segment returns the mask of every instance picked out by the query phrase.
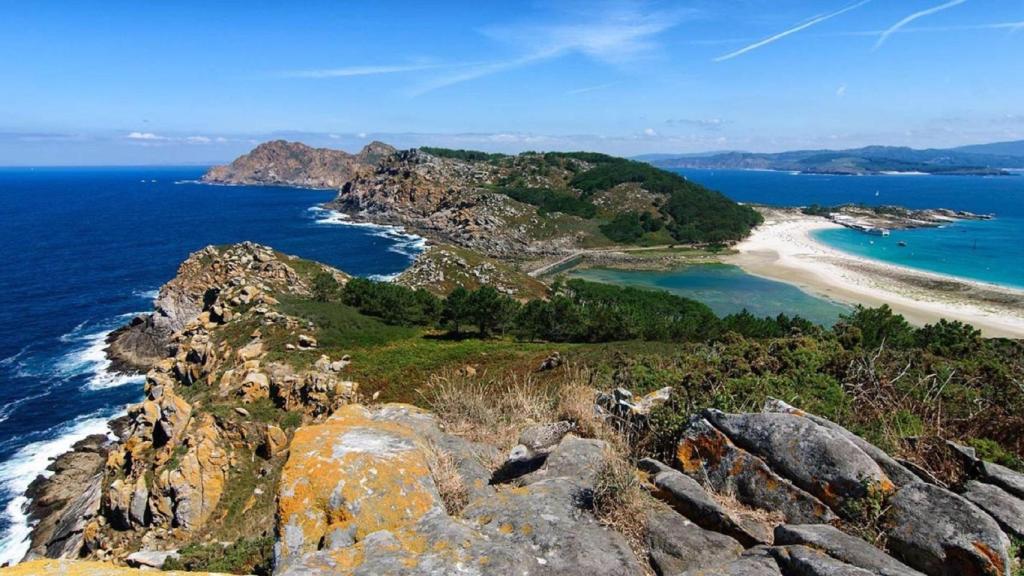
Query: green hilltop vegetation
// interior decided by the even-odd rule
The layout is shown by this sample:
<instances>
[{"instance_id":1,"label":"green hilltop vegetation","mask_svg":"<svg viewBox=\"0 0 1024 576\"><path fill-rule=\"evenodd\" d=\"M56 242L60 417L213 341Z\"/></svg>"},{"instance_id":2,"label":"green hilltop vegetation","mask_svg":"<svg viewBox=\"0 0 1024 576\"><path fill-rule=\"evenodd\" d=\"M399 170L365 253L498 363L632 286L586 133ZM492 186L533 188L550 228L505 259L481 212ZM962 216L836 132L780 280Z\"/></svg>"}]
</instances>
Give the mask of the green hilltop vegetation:
<instances>
[{"instance_id":1,"label":"green hilltop vegetation","mask_svg":"<svg viewBox=\"0 0 1024 576\"><path fill-rule=\"evenodd\" d=\"M557 212L599 222L599 231L611 242L621 244L691 243L719 243L740 240L763 219L754 209L736 203L720 193L689 181L677 174L665 171L642 162L591 152L569 152L525 153L514 156L473 151L426 147L420 150L439 157L475 163L482 162L499 168L514 167L507 175L491 186L492 190L524 203L536 206L541 215ZM624 209L614 205L600 207L594 200L598 193L614 190L623 185L633 185L653 196L651 204L638 209ZM539 186L523 177L524 173L531 172L546 176L557 171L568 171L571 177L564 181L554 178L542 178L547 185Z\"/></svg>"},{"instance_id":2,"label":"green hilltop vegetation","mask_svg":"<svg viewBox=\"0 0 1024 576\"><path fill-rule=\"evenodd\" d=\"M596 374L596 387L624 386L640 394L671 385L675 399L655 414L650 451L668 450L693 410L707 405L730 411L756 410L768 396L785 399L841 423L887 449L911 457L927 457L915 452L914 437L939 436L971 444L988 458L1021 470L1024 447L1024 392L1018 381L1024 371L1024 342L984 338L968 324L944 321L918 329L887 308L857 308L830 329L797 317L763 318L744 312L720 318L702 303L667 293L574 280L554 283L548 296L522 303L485 286L472 291L458 288L444 298L397 285L354 278L342 287L321 275L313 299L287 302L286 312L317 322L320 341L352 355L356 372L372 365L363 375L370 387L379 389L386 398L417 402L428 373L473 364L509 374L532 369L538 355L556 345L569 360ZM327 316L340 314L338 322L323 322Z\"/></svg>"}]
</instances>

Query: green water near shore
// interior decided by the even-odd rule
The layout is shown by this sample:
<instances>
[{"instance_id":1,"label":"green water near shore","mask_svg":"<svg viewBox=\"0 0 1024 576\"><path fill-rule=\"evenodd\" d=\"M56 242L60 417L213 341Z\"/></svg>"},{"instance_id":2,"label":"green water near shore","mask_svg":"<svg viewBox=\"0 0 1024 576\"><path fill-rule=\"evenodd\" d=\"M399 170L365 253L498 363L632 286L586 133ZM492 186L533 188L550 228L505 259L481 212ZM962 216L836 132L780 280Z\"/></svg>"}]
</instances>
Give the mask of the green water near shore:
<instances>
[{"instance_id":1,"label":"green water near shore","mask_svg":"<svg viewBox=\"0 0 1024 576\"><path fill-rule=\"evenodd\" d=\"M745 309L758 316L797 315L824 326L832 326L838 319L840 315L849 311L849 307L824 299L813 296L791 285L762 278L748 274L738 267L725 264L699 264L672 271L645 271L596 268L571 271L569 275L587 280L612 284L664 290L705 303L717 314L721 316L739 312Z\"/></svg>"}]
</instances>

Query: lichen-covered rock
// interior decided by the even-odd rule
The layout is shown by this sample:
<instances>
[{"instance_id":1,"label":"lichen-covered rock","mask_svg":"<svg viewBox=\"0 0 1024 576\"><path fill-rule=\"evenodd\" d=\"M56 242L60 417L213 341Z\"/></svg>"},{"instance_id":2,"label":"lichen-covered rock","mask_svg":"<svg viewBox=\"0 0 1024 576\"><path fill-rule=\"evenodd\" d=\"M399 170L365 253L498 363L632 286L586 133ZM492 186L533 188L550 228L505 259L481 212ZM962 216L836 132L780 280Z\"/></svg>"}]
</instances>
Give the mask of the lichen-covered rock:
<instances>
[{"instance_id":1,"label":"lichen-covered rock","mask_svg":"<svg viewBox=\"0 0 1024 576\"><path fill-rule=\"evenodd\" d=\"M81 560L68 560L43 559L25 562L6 568L0 568L0 576L144 576L152 573L132 568L119 567L104 563ZM193 572L168 571L159 573L163 576L228 576L223 574L204 572Z\"/></svg>"},{"instance_id":2,"label":"lichen-covered rock","mask_svg":"<svg viewBox=\"0 0 1024 576\"><path fill-rule=\"evenodd\" d=\"M342 407L323 423L300 428L294 435L278 491L278 520L277 573L281 575L338 574L509 574L514 573L599 575L642 574L642 570L622 536L600 525L586 510L585 474L576 469L557 469L573 476L561 476L555 469L528 486L502 489L468 490L471 500L460 517L449 516L430 472L431 454L448 449L458 466L483 481L487 473L467 464L473 457L473 445L441 433L434 416L411 406L390 404L371 410L357 404Z\"/></svg>"},{"instance_id":3,"label":"lichen-covered rock","mask_svg":"<svg viewBox=\"0 0 1024 576\"><path fill-rule=\"evenodd\" d=\"M432 481L425 450L415 432L400 424L374 420L371 411L359 404L341 408L324 423L298 429L292 439L290 457L284 468L278 490L279 541L277 555L279 565L285 568L302 556L323 549L347 548L378 531L392 531L415 524L429 512L444 506Z\"/></svg>"},{"instance_id":4,"label":"lichen-covered rock","mask_svg":"<svg viewBox=\"0 0 1024 576\"><path fill-rule=\"evenodd\" d=\"M831 525L823 524L811 525L781 525L775 528L774 541L775 545L804 545L822 551L843 562L863 569L879 576L923 576L920 572L905 565L861 539L843 532Z\"/></svg>"},{"instance_id":5,"label":"lichen-covered rock","mask_svg":"<svg viewBox=\"0 0 1024 576\"><path fill-rule=\"evenodd\" d=\"M819 550L804 546L796 545L797 546L776 547L771 549L771 552L776 559L784 574L788 576L877 576L877 573L842 562Z\"/></svg>"},{"instance_id":6,"label":"lichen-covered rock","mask_svg":"<svg viewBox=\"0 0 1024 576\"><path fill-rule=\"evenodd\" d=\"M830 509L815 497L772 471L763 460L738 447L724 434L703 418L698 417L693 419L678 443L676 453L677 463L684 472L715 492L734 495L738 501L748 506L774 512L782 512L787 523L828 522L834 520L835 516Z\"/></svg>"},{"instance_id":7,"label":"lichen-covered rock","mask_svg":"<svg viewBox=\"0 0 1024 576\"><path fill-rule=\"evenodd\" d=\"M655 488L654 495L666 503L683 516L701 527L731 536L745 546L753 546L759 544L771 543L771 528L736 518L710 496L696 480L655 460L647 458L640 461L638 465L643 470L651 474L650 480Z\"/></svg>"},{"instance_id":8,"label":"lichen-covered rock","mask_svg":"<svg viewBox=\"0 0 1024 576\"><path fill-rule=\"evenodd\" d=\"M885 520L889 527L886 532L889 549L907 564L931 576L1005 576L1010 575L1009 540L994 520L969 501L942 488L923 483L914 483L903 487L891 498Z\"/></svg>"},{"instance_id":9,"label":"lichen-covered rock","mask_svg":"<svg viewBox=\"0 0 1024 576\"><path fill-rule=\"evenodd\" d=\"M647 514L647 544L650 551L650 563L658 574L673 575L687 570L708 569L726 564L738 558L743 551L743 547L731 537L701 528L672 510L660 508Z\"/></svg>"},{"instance_id":10,"label":"lichen-covered rock","mask_svg":"<svg viewBox=\"0 0 1024 576\"><path fill-rule=\"evenodd\" d=\"M970 481L965 486L962 495L967 499L993 517L1008 534L1017 538L1024 538L1024 501L1016 498L997 486L976 481Z\"/></svg>"},{"instance_id":11,"label":"lichen-covered rock","mask_svg":"<svg viewBox=\"0 0 1024 576\"><path fill-rule=\"evenodd\" d=\"M288 448L288 436L280 427L270 424L264 428L262 441L259 450L260 454L267 459L273 458Z\"/></svg>"},{"instance_id":12,"label":"lichen-covered rock","mask_svg":"<svg viewBox=\"0 0 1024 576\"><path fill-rule=\"evenodd\" d=\"M158 478L157 485L160 492L169 498L173 506L173 517L176 525L186 529L197 529L203 525L217 506L224 491L229 461L228 455L222 446L222 438L211 416L206 416L192 433L184 440L188 450L181 457L177 467L170 470L165 468Z\"/></svg>"},{"instance_id":13,"label":"lichen-covered rock","mask_svg":"<svg viewBox=\"0 0 1024 576\"><path fill-rule=\"evenodd\" d=\"M827 419L803 411L777 399L768 398L764 406L764 412L788 413L803 416L822 426L826 427L843 435L875 461L897 487L919 480L918 476L912 471L887 454L886 452L841 426Z\"/></svg>"},{"instance_id":14,"label":"lichen-covered rock","mask_svg":"<svg viewBox=\"0 0 1024 576\"><path fill-rule=\"evenodd\" d=\"M716 410L705 410L703 416L739 446L764 459L774 471L787 478L837 511L841 511L846 503L867 497L873 489L888 495L895 487L875 461L842 434L795 414L779 413L726 414Z\"/></svg>"}]
</instances>

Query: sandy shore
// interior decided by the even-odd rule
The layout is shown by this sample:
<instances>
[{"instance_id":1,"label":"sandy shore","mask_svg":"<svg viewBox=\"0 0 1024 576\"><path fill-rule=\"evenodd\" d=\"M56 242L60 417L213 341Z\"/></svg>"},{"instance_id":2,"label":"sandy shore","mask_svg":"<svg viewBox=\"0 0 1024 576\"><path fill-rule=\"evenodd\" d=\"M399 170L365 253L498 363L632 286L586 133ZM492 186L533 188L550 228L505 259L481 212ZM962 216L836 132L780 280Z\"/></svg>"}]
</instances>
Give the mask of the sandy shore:
<instances>
[{"instance_id":1,"label":"sandy shore","mask_svg":"<svg viewBox=\"0 0 1024 576\"><path fill-rule=\"evenodd\" d=\"M1024 291L915 270L847 254L816 241L811 235L812 231L839 226L822 218L803 215L796 211L765 209L765 223L757 228L749 238L736 247L738 253L726 259L752 274L797 285L809 292L841 302L871 306L886 304L916 325L933 323L942 318L970 323L989 336L1024 338Z\"/></svg>"}]
</instances>

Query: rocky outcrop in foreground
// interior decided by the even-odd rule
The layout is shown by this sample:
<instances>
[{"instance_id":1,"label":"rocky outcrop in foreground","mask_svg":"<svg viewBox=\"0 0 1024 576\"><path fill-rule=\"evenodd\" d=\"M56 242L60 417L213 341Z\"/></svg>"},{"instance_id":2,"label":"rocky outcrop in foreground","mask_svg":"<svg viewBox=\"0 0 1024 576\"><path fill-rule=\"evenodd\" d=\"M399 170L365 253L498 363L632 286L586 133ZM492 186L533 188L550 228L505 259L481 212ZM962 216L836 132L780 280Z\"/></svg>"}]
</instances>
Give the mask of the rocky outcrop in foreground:
<instances>
[{"instance_id":1,"label":"rocky outcrop in foreground","mask_svg":"<svg viewBox=\"0 0 1024 576\"><path fill-rule=\"evenodd\" d=\"M640 575L644 571L621 535L599 524L585 508L607 449L603 442L569 437L548 456L545 465L523 478L518 488L490 486L491 472L479 463L491 449L442 433L434 416L409 405L390 404L373 409L357 405L345 406L324 423L307 427L296 433L278 490L278 537L276 574L495 574ZM452 509L450 488L442 495L437 468L439 453L453 461L461 479L467 503L459 510Z\"/></svg>"}]
</instances>

